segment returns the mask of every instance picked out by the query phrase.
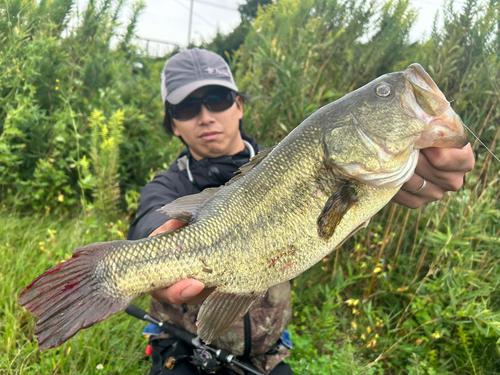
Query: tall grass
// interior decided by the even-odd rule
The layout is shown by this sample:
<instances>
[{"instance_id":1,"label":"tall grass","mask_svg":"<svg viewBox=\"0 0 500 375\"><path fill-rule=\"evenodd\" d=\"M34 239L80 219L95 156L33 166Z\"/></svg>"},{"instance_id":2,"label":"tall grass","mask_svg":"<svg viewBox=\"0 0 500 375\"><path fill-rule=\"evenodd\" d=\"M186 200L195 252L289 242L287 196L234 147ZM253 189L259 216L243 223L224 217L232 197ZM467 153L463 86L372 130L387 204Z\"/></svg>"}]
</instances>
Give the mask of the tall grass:
<instances>
[{"instance_id":1,"label":"tall grass","mask_svg":"<svg viewBox=\"0 0 500 375\"><path fill-rule=\"evenodd\" d=\"M480 183L480 170L472 174L467 185L459 193L451 193L440 201L414 211L391 203L373 219L368 228L354 237L321 263L294 280L294 327L295 337L301 345L292 355L291 362L298 373L319 374L329 373L438 374L495 374L500 372L500 211L498 181L500 166L495 165L492 181L477 195L477 188ZM324 373L325 363L329 363L333 370Z\"/></svg>"},{"instance_id":2,"label":"tall grass","mask_svg":"<svg viewBox=\"0 0 500 375\"><path fill-rule=\"evenodd\" d=\"M60 218L56 219L47 216L21 217L0 212L0 255L2 260L0 267L0 374L114 374L131 374L146 373L149 365L149 359L143 354L147 342L141 334L143 323L123 313L115 316L102 323L81 332L59 348L43 352L39 351L34 334L34 317L18 305L17 299L21 290L31 282L33 278L59 262L70 257L74 249L87 243L120 238L125 228L123 223L106 223L93 219ZM136 302L146 309L148 303L146 298ZM98 369L98 365L102 365L102 371Z\"/></svg>"}]
</instances>

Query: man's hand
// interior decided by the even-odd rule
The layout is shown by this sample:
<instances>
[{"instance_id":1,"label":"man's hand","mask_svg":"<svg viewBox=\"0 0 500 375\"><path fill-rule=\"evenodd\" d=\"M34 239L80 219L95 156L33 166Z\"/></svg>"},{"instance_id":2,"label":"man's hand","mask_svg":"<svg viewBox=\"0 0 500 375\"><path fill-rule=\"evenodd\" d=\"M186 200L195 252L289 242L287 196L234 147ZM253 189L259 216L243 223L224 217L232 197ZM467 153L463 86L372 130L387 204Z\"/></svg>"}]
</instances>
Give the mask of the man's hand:
<instances>
[{"instance_id":1,"label":"man's hand","mask_svg":"<svg viewBox=\"0 0 500 375\"><path fill-rule=\"evenodd\" d=\"M392 200L397 203L412 208L417 208L426 203L441 199L447 191L458 191L463 185L465 174L474 168L475 160L470 144L468 144L461 149L449 148L428 148L421 150L418 163L414 175L404 184L399 192L394 196ZM423 190L416 193L410 193L422 187L425 178L426 184Z\"/></svg>"},{"instance_id":2,"label":"man's hand","mask_svg":"<svg viewBox=\"0 0 500 375\"><path fill-rule=\"evenodd\" d=\"M174 304L181 304L185 303L192 304L196 304L201 302L208 297L208 296L213 290L213 288L208 289L204 289L204 284L197 280L191 279L185 279L169 287L155 290L150 292L151 296L161 302L168 302ZM168 221L151 233L149 237L151 237L165 232L183 227L188 224L174 219Z\"/></svg>"}]
</instances>

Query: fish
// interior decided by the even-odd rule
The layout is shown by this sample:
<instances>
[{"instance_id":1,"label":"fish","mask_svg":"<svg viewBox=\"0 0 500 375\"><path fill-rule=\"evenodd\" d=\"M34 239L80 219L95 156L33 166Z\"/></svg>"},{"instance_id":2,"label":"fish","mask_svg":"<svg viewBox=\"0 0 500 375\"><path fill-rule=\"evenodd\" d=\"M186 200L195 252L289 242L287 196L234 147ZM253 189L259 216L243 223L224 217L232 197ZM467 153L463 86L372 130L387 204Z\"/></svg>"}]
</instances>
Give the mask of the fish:
<instances>
[{"instance_id":1,"label":"fish","mask_svg":"<svg viewBox=\"0 0 500 375\"><path fill-rule=\"evenodd\" d=\"M386 74L318 110L306 119L275 146L262 151L240 170L227 184L178 199L158 210L188 225L147 239L95 243L78 248L70 259L53 267L37 278L20 293L19 303L38 318L35 333L41 350L57 347L77 333L125 309L134 299L147 292L168 286L187 278L197 279L214 290L203 303L197 318L198 336L208 344L248 310L272 286L292 279L311 267L337 248L358 230L366 226L371 218L387 204L414 172L420 150L427 147L461 148L467 144L462 121L430 76L419 64L413 64L403 71Z\"/></svg>"}]
</instances>

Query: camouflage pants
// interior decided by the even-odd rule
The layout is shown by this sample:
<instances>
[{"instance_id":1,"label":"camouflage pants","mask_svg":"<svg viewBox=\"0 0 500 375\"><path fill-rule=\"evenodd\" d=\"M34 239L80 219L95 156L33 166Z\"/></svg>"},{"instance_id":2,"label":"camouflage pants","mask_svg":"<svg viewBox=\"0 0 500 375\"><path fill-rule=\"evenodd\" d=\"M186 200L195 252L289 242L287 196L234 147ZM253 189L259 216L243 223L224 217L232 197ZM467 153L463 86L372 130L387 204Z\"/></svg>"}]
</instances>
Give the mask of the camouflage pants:
<instances>
[{"instance_id":1,"label":"camouflage pants","mask_svg":"<svg viewBox=\"0 0 500 375\"><path fill-rule=\"evenodd\" d=\"M152 357L153 364L151 368L150 375L196 375L200 374L199 370L185 357L192 355L193 350L186 345L174 338L168 338L170 339L152 340L151 342L153 350ZM268 375L294 375L289 365L281 361ZM171 371L165 366L165 363L170 357L174 357L180 360ZM217 371L217 375L238 375L238 374L225 366Z\"/></svg>"}]
</instances>

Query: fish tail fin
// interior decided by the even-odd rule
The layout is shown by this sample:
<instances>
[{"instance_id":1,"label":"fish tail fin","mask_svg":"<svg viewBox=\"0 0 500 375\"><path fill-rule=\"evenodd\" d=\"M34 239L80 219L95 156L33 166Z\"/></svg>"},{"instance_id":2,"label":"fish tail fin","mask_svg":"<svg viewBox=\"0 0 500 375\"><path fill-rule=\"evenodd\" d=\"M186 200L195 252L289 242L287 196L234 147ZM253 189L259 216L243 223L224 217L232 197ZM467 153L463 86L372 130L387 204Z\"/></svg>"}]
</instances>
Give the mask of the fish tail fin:
<instances>
[{"instance_id":1,"label":"fish tail fin","mask_svg":"<svg viewBox=\"0 0 500 375\"><path fill-rule=\"evenodd\" d=\"M37 278L21 292L18 303L39 318L35 330L40 349L45 350L59 346L82 329L87 328L125 309L136 296L123 296L109 295L105 292L110 287L103 285L104 278L96 274L96 268L100 260L113 248L113 244L120 241L91 244L78 249L74 253L72 258L50 269Z\"/></svg>"}]
</instances>

